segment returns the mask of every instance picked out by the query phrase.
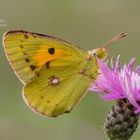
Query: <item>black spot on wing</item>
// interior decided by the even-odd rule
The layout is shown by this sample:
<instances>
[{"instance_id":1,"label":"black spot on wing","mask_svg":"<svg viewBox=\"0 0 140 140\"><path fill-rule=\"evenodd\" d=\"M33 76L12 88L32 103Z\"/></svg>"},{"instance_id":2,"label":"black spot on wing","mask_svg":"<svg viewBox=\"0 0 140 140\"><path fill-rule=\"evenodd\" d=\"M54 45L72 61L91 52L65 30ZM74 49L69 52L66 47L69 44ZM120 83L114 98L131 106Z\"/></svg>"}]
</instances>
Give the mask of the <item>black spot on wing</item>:
<instances>
[{"instance_id":1,"label":"black spot on wing","mask_svg":"<svg viewBox=\"0 0 140 140\"><path fill-rule=\"evenodd\" d=\"M35 38L38 36L34 33L32 33L32 36Z\"/></svg>"},{"instance_id":2,"label":"black spot on wing","mask_svg":"<svg viewBox=\"0 0 140 140\"><path fill-rule=\"evenodd\" d=\"M41 97L42 100L44 97L43 95L39 97Z\"/></svg>"},{"instance_id":3,"label":"black spot on wing","mask_svg":"<svg viewBox=\"0 0 140 140\"><path fill-rule=\"evenodd\" d=\"M48 48L48 50L49 54L53 55L55 53L55 49L53 48Z\"/></svg>"},{"instance_id":4,"label":"black spot on wing","mask_svg":"<svg viewBox=\"0 0 140 140\"><path fill-rule=\"evenodd\" d=\"M39 72L37 72L35 73L38 78L40 76Z\"/></svg>"},{"instance_id":5,"label":"black spot on wing","mask_svg":"<svg viewBox=\"0 0 140 140\"><path fill-rule=\"evenodd\" d=\"M24 38L27 39L29 38L29 35L26 33L24 33Z\"/></svg>"},{"instance_id":6,"label":"black spot on wing","mask_svg":"<svg viewBox=\"0 0 140 140\"><path fill-rule=\"evenodd\" d=\"M67 110L63 113L70 113L71 111L72 110Z\"/></svg>"},{"instance_id":7,"label":"black spot on wing","mask_svg":"<svg viewBox=\"0 0 140 140\"><path fill-rule=\"evenodd\" d=\"M33 71L37 68L36 67L35 65L30 65L31 70Z\"/></svg>"},{"instance_id":8,"label":"black spot on wing","mask_svg":"<svg viewBox=\"0 0 140 140\"><path fill-rule=\"evenodd\" d=\"M47 100L47 103L50 103L50 100Z\"/></svg>"},{"instance_id":9,"label":"black spot on wing","mask_svg":"<svg viewBox=\"0 0 140 140\"><path fill-rule=\"evenodd\" d=\"M23 49L24 48L23 45L20 45L20 48Z\"/></svg>"},{"instance_id":10,"label":"black spot on wing","mask_svg":"<svg viewBox=\"0 0 140 140\"><path fill-rule=\"evenodd\" d=\"M50 67L50 63L49 60L46 64L46 69Z\"/></svg>"},{"instance_id":11,"label":"black spot on wing","mask_svg":"<svg viewBox=\"0 0 140 140\"><path fill-rule=\"evenodd\" d=\"M24 55L27 55L27 53L23 52Z\"/></svg>"},{"instance_id":12,"label":"black spot on wing","mask_svg":"<svg viewBox=\"0 0 140 140\"><path fill-rule=\"evenodd\" d=\"M30 60L31 59L26 58L25 61L26 62L28 63Z\"/></svg>"}]
</instances>

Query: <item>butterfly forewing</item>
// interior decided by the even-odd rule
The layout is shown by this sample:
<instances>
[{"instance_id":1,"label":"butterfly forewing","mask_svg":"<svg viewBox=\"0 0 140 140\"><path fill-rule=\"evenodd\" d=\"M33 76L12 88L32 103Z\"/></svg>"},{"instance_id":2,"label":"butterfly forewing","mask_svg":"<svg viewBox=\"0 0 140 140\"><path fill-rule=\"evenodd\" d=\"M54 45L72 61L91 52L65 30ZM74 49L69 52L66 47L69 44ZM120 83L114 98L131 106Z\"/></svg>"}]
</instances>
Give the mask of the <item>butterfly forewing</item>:
<instances>
[{"instance_id":1,"label":"butterfly forewing","mask_svg":"<svg viewBox=\"0 0 140 140\"><path fill-rule=\"evenodd\" d=\"M4 45L6 54L17 75L21 80L24 84L25 84L31 81L33 77L37 74L42 66L46 63L53 60L57 59L61 57L68 57L75 61L77 60L75 59L81 57L82 54L86 55L86 52L77 47L76 47L70 43L67 42L53 37L48 36L30 32L26 31L22 31L18 30L19 31L10 31L6 33L5 34L3 40Z\"/></svg>"}]
</instances>

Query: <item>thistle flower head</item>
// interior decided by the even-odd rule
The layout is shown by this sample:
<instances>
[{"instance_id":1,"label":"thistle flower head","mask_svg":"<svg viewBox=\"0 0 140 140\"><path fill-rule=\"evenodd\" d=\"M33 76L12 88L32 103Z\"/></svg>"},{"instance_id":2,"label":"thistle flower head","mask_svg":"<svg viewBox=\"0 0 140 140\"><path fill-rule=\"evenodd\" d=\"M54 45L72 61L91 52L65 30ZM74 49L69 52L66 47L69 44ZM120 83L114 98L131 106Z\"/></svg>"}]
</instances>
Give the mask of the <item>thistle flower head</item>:
<instances>
[{"instance_id":1,"label":"thistle flower head","mask_svg":"<svg viewBox=\"0 0 140 140\"><path fill-rule=\"evenodd\" d=\"M134 69L135 58L132 58L129 63L124 65L122 69L120 66L120 65L119 56L115 63L114 64L112 59L111 62L111 68L108 67L107 64L106 64L102 62L98 59L98 63L100 67L101 71L101 73L99 76L98 80L90 87L90 91L99 92L104 92L103 99L108 100L113 100L126 99L136 108L135 113L139 113L140 111L140 106L138 102L140 101L140 66Z\"/></svg>"}]
</instances>

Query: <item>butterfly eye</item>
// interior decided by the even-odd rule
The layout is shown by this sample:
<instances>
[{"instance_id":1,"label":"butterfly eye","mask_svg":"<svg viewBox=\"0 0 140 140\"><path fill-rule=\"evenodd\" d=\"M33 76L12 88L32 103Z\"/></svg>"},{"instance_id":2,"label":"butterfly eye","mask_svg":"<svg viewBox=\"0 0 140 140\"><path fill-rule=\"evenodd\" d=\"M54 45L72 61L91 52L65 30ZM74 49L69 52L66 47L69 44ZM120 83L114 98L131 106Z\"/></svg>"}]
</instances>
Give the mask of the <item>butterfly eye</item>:
<instances>
[{"instance_id":1,"label":"butterfly eye","mask_svg":"<svg viewBox=\"0 0 140 140\"><path fill-rule=\"evenodd\" d=\"M49 48L48 50L49 54L54 54L55 53L55 49L53 48Z\"/></svg>"},{"instance_id":2,"label":"butterfly eye","mask_svg":"<svg viewBox=\"0 0 140 140\"><path fill-rule=\"evenodd\" d=\"M93 56L97 56L97 54L95 53L93 53Z\"/></svg>"}]
</instances>

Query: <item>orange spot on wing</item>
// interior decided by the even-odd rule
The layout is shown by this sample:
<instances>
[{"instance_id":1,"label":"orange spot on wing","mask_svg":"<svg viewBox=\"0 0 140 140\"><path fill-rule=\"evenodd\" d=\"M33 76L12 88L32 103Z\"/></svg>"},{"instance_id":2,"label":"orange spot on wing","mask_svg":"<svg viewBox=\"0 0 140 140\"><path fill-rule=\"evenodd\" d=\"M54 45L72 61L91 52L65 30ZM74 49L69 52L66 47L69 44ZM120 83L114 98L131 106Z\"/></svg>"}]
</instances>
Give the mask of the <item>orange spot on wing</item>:
<instances>
[{"instance_id":1,"label":"orange spot on wing","mask_svg":"<svg viewBox=\"0 0 140 140\"><path fill-rule=\"evenodd\" d=\"M53 55L48 53L48 48L50 47L46 46L41 46L39 50L38 51L35 56L34 55L32 59L36 62L36 65L40 67L44 65L46 62L57 59L61 57L67 55L61 50L56 48L55 51L55 53Z\"/></svg>"}]
</instances>

